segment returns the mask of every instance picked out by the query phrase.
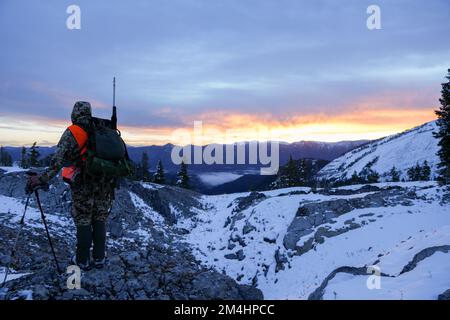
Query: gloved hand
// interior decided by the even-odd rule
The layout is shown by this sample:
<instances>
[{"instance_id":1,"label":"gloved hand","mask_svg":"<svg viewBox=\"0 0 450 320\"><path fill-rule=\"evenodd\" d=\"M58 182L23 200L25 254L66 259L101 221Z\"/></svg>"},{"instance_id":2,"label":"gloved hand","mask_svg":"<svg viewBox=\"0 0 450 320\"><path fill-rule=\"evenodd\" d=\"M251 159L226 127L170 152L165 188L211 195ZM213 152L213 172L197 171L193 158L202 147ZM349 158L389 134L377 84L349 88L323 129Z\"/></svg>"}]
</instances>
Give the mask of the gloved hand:
<instances>
[{"instance_id":1,"label":"gloved hand","mask_svg":"<svg viewBox=\"0 0 450 320\"><path fill-rule=\"evenodd\" d=\"M43 176L35 173L29 173L26 188L25 190L27 194L32 192L39 188L46 190L48 190L48 185L44 178L43 180Z\"/></svg>"}]
</instances>

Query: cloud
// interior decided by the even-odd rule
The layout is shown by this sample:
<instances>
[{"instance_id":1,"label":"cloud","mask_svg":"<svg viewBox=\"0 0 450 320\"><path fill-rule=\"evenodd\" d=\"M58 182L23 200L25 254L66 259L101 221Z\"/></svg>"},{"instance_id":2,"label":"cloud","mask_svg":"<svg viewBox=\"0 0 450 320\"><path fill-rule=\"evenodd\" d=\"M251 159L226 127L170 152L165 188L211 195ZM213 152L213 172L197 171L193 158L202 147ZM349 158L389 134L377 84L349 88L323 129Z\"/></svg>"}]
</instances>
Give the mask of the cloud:
<instances>
[{"instance_id":1,"label":"cloud","mask_svg":"<svg viewBox=\"0 0 450 320\"><path fill-rule=\"evenodd\" d=\"M353 0L343 3L330 0L317 1L275 0L225 1L158 0L152 1L77 1L82 11L82 30L69 32L65 26L67 1L2 1L0 13L0 41L4 45L0 53L0 116L18 119L41 117L53 121L68 121L73 103L78 100L90 100L97 116L106 117L110 115L112 76L118 76L117 101L121 125L138 130L152 128L151 141L163 141L165 134L174 128L189 127L196 118L203 119L212 126L220 126L223 121L243 127L250 118L255 124L272 123L289 126L301 119L331 119L372 110L391 110L393 114L401 114L407 110L431 109L437 102L441 82L450 63L450 43L441 39L450 26L447 14L450 8L448 1L378 1L382 11L382 30L368 31L366 27L366 9L370 1ZM381 125L375 111L372 120L358 117L361 124L371 121ZM394 123L387 121L383 131L390 132Z\"/></svg>"}]
</instances>

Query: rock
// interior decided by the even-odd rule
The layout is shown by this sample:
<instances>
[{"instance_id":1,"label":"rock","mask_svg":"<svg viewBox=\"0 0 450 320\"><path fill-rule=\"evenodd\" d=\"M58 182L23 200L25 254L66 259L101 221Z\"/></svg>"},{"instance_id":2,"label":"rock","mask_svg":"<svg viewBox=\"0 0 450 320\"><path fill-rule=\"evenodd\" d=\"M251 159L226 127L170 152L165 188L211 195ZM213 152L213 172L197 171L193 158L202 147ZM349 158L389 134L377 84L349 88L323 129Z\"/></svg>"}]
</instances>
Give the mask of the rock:
<instances>
[{"instance_id":1,"label":"rock","mask_svg":"<svg viewBox=\"0 0 450 320\"><path fill-rule=\"evenodd\" d=\"M242 231L244 235L245 235L255 230L257 229L247 221L244 226Z\"/></svg>"},{"instance_id":2,"label":"rock","mask_svg":"<svg viewBox=\"0 0 450 320\"><path fill-rule=\"evenodd\" d=\"M236 260L238 259L236 254L234 253L230 253L232 254L228 254L224 255L225 258L231 260Z\"/></svg>"},{"instance_id":3,"label":"rock","mask_svg":"<svg viewBox=\"0 0 450 320\"><path fill-rule=\"evenodd\" d=\"M116 221L112 221L108 224L110 236L113 238L117 238L115 239L122 237L123 233L122 223Z\"/></svg>"},{"instance_id":4,"label":"rock","mask_svg":"<svg viewBox=\"0 0 450 320\"><path fill-rule=\"evenodd\" d=\"M280 254L280 249L277 249L275 253L275 260L276 264L275 271L276 273L280 271L285 269L284 264L288 262L288 261L285 255L284 254Z\"/></svg>"},{"instance_id":5,"label":"rock","mask_svg":"<svg viewBox=\"0 0 450 320\"><path fill-rule=\"evenodd\" d=\"M47 288L43 285L36 285L33 289L33 299L40 300L45 300L49 298L49 292Z\"/></svg>"},{"instance_id":6,"label":"rock","mask_svg":"<svg viewBox=\"0 0 450 320\"><path fill-rule=\"evenodd\" d=\"M264 298L262 292L253 286L247 285L243 285L239 286L239 291L241 295L244 300L263 300Z\"/></svg>"},{"instance_id":7,"label":"rock","mask_svg":"<svg viewBox=\"0 0 450 320\"><path fill-rule=\"evenodd\" d=\"M244 253L242 249L241 249L237 251L236 254L238 260L241 261L245 259L245 257Z\"/></svg>"},{"instance_id":8,"label":"rock","mask_svg":"<svg viewBox=\"0 0 450 320\"><path fill-rule=\"evenodd\" d=\"M450 300L450 289L447 290L438 296L438 300Z\"/></svg>"},{"instance_id":9,"label":"rock","mask_svg":"<svg viewBox=\"0 0 450 320\"><path fill-rule=\"evenodd\" d=\"M255 192L251 192L248 196L244 197L241 197L236 199L237 203L236 207L233 209L233 213L237 213L242 211L246 209L260 201L266 198L266 196L262 193Z\"/></svg>"},{"instance_id":10,"label":"rock","mask_svg":"<svg viewBox=\"0 0 450 320\"><path fill-rule=\"evenodd\" d=\"M412 270L416 267L419 262L431 256L435 253L438 252L449 253L450 251L450 245L441 245L443 246L439 246L429 247L422 250L414 256L412 260L406 265L400 273L401 274L408 272Z\"/></svg>"},{"instance_id":11,"label":"rock","mask_svg":"<svg viewBox=\"0 0 450 320\"><path fill-rule=\"evenodd\" d=\"M276 243L276 238L263 237L263 241L265 241L265 242L273 244Z\"/></svg>"},{"instance_id":12,"label":"rock","mask_svg":"<svg viewBox=\"0 0 450 320\"><path fill-rule=\"evenodd\" d=\"M91 294L86 290L82 288L80 289L76 289L71 291L72 295L75 296L81 297L82 296L87 296Z\"/></svg>"},{"instance_id":13,"label":"rock","mask_svg":"<svg viewBox=\"0 0 450 320\"><path fill-rule=\"evenodd\" d=\"M68 290L66 286L67 275L58 275L53 264L47 241L40 225L25 224L17 250L17 271L30 274L7 282L0 299L18 299L21 292L29 292L31 287L34 299L56 299L73 300L108 299L227 299L232 300L247 297L262 298L262 293L258 289L239 286L235 280L212 269L208 269L195 259L188 245L179 240L186 230L170 228L170 223L176 219L172 211L164 211L172 205L182 218L196 213L195 206L201 207L195 192L169 187L145 185L138 182L126 181L116 193L116 197L108 224L108 257L105 269L82 272L81 284L82 289ZM75 228L70 218L70 193L65 185L58 179L47 193L42 193L41 199L45 210L55 219L48 219L54 247L62 269L66 267L75 246ZM0 175L0 194L24 199L24 186L25 180L23 174ZM8 259L7 253L16 234L16 228L3 222L0 226L0 260L2 264ZM135 206L130 196L130 191L140 197L143 202L166 219L167 226L155 226L154 221ZM244 239L237 235L229 242L234 246L246 246ZM236 260L244 259L245 255L242 249L233 254ZM263 195L253 194L250 199L261 199ZM143 241L141 231L148 233L149 237Z\"/></svg>"}]
</instances>

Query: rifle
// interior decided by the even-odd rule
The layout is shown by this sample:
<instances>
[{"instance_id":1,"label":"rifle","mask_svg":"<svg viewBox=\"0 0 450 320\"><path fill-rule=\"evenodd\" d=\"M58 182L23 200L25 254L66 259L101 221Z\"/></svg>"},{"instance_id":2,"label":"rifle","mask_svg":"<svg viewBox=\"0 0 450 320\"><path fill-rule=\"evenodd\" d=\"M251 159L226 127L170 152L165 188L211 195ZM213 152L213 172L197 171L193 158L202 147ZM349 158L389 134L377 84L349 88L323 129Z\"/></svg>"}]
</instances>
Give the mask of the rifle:
<instances>
[{"instance_id":1,"label":"rifle","mask_svg":"<svg viewBox=\"0 0 450 320\"><path fill-rule=\"evenodd\" d=\"M110 128L114 130L117 130L117 109L115 105L115 99L116 83L116 79L114 76L113 81L113 109L111 119L103 119L95 117L92 117L93 124L98 126L102 126Z\"/></svg>"},{"instance_id":2,"label":"rifle","mask_svg":"<svg viewBox=\"0 0 450 320\"><path fill-rule=\"evenodd\" d=\"M116 79L114 76L113 81L113 111L111 119L111 125L113 129L117 130L117 115L115 103L115 99L116 83Z\"/></svg>"}]
</instances>

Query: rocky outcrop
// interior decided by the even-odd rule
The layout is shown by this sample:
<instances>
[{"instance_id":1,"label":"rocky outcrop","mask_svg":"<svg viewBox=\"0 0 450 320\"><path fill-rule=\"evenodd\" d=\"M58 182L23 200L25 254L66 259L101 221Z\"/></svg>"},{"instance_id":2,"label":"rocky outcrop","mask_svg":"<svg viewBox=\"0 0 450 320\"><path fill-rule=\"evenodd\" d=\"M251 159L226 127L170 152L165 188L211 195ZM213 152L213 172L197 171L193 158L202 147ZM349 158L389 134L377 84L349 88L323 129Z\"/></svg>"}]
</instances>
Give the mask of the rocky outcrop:
<instances>
[{"instance_id":1,"label":"rocky outcrop","mask_svg":"<svg viewBox=\"0 0 450 320\"><path fill-rule=\"evenodd\" d=\"M322 281L321 285L317 288L309 295L308 300L320 300L322 299L328 284L338 273L345 273L350 274L356 276L366 276L370 273L367 271L367 267L356 267L344 266L338 268L334 270ZM408 264L404 266L402 270L398 276L389 275L384 273L379 274L382 277L396 277L400 276L405 273L413 270L417 265L421 261L433 255L434 253L439 252L448 253L450 250L450 245L444 245L442 246L438 246L426 248L415 254L412 260ZM448 290L438 296L438 300L450 300L450 290Z\"/></svg>"},{"instance_id":2,"label":"rocky outcrop","mask_svg":"<svg viewBox=\"0 0 450 320\"><path fill-rule=\"evenodd\" d=\"M122 252L111 249L108 265L102 270L94 270L82 273L81 284L82 289L74 290L69 290L66 285L68 274L58 275L52 266L36 269L32 274L7 282L7 290L3 295L3 299L11 299L20 298L20 293L28 290L32 292L33 299L74 299L78 300L133 299L137 300L150 299L244 299L263 299L260 291L252 287L239 285L232 279L222 274L204 268L198 265L191 255L189 248L182 248L178 250L155 245L149 245L142 250L136 251L136 247L121 248Z\"/></svg>"},{"instance_id":3,"label":"rocky outcrop","mask_svg":"<svg viewBox=\"0 0 450 320\"><path fill-rule=\"evenodd\" d=\"M416 267L419 262L433 255L434 253L439 252L448 253L450 250L450 245L442 245L444 246L439 246L431 247L421 250L419 253L415 254L412 260L404 267L400 273L401 274L408 272L412 270Z\"/></svg>"},{"instance_id":4,"label":"rocky outcrop","mask_svg":"<svg viewBox=\"0 0 450 320\"><path fill-rule=\"evenodd\" d=\"M450 289L447 290L438 296L438 300L450 300Z\"/></svg>"},{"instance_id":5,"label":"rocky outcrop","mask_svg":"<svg viewBox=\"0 0 450 320\"><path fill-rule=\"evenodd\" d=\"M69 274L57 274L44 231L39 220L27 221L18 244L16 257L11 265L18 272L28 274L17 279L8 281L4 289L0 293L0 299L22 299L26 293L34 299L77 299L81 300L102 299L246 299L257 300L263 298L261 291L252 286L240 285L228 276L202 266L194 257L189 246L181 241L179 235L183 233L174 225L179 218L193 216L201 206L196 193L172 187L124 181L116 192L116 197L108 223L109 238L108 245L108 261L104 270L91 270L82 274L81 283L82 290L68 290L66 282ZM68 187L60 181L55 181L47 193L41 192L41 200L49 221L49 226L57 257L63 270L66 270L75 246L75 228L70 217L71 199ZM13 213L3 213L0 217L0 265L5 266L10 262L9 253L16 235L17 225L12 223ZM0 194L24 200L25 177L23 173L0 175ZM156 215L160 215L165 223L161 225L154 216L150 216L135 206L132 195L139 197ZM236 254L237 259L243 259L243 251Z\"/></svg>"},{"instance_id":6,"label":"rocky outcrop","mask_svg":"<svg viewBox=\"0 0 450 320\"><path fill-rule=\"evenodd\" d=\"M365 186L357 190L340 190L345 191L345 195L372 192L364 196L359 197L307 203L300 206L294 219L288 228L287 232L283 240L284 247L289 250L294 250L299 256L312 248L315 244L324 242L324 238L330 238L360 227L361 225L350 220L345 222L345 226L337 229L321 225L334 223L334 219L340 216L356 209L396 206L396 205L411 206L413 200L417 198L416 193L412 190L407 190L399 188L391 188L381 189L377 187ZM303 244L298 244L299 240L308 235L312 235L305 239Z\"/></svg>"}]
</instances>

